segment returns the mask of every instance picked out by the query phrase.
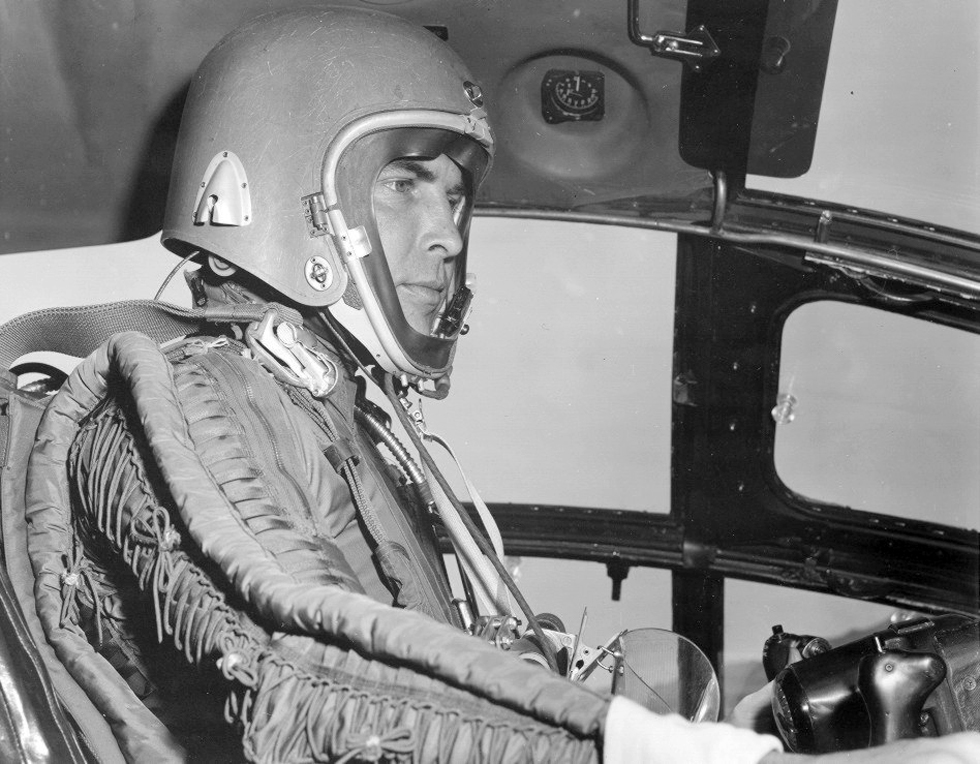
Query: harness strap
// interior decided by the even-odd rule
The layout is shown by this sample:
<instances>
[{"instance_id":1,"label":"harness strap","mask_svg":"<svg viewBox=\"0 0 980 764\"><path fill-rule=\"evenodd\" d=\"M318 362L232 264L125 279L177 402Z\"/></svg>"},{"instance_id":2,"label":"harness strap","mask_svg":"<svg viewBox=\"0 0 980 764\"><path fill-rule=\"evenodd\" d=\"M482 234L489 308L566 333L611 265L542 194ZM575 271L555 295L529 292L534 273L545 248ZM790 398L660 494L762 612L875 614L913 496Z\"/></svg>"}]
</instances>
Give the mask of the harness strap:
<instances>
[{"instance_id":1,"label":"harness strap","mask_svg":"<svg viewBox=\"0 0 980 764\"><path fill-rule=\"evenodd\" d=\"M359 458L355 453L352 445L349 439L341 437L336 440L324 449L323 452L333 468L342 475L341 468L347 464L348 460L353 460L351 463L356 465Z\"/></svg>"},{"instance_id":2,"label":"harness strap","mask_svg":"<svg viewBox=\"0 0 980 764\"><path fill-rule=\"evenodd\" d=\"M187 309L155 300L129 300L95 305L49 308L27 313L0 325L0 369L7 369L19 358L31 352L45 351L83 357L102 345L113 335L127 331L136 331L160 343L198 331L202 323L240 323L260 320L273 307L286 319L300 325L303 321L298 311L273 303L250 303L195 309Z\"/></svg>"}]
</instances>

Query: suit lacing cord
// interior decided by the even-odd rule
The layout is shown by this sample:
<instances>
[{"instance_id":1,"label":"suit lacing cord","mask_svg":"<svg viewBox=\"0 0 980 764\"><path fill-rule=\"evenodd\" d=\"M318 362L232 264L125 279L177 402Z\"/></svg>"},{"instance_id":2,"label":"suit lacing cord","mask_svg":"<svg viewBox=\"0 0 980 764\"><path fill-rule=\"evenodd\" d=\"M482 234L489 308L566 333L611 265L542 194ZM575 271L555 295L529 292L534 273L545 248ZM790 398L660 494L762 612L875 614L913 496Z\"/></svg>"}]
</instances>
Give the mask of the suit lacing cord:
<instances>
[{"instance_id":1,"label":"suit lacing cord","mask_svg":"<svg viewBox=\"0 0 980 764\"><path fill-rule=\"evenodd\" d=\"M223 595L193 562L181 546L181 533L172 525L170 511L158 502L132 434L125 426L126 415L118 407L91 419L86 426L87 438L73 438L67 457L69 480L79 486L77 516L91 534L105 538L134 574L139 588L151 596L154 611L157 641L162 643L165 635L172 635L174 646L184 654L188 662L198 664L216 649L222 656L217 663L225 676L251 688L256 680L252 658L265 636L256 628L243 626ZM108 591L100 589L96 563L85 555L76 531L73 554L61 579L63 603L60 626L64 627L66 618L78 626L78 615L74 600L82 585L86 585L92 599L98 646L102 643L104 600L116 597L117 587L109 581ZM108 627L117 640L121 638L110 617Z\"/></svg>"}]
</instances>

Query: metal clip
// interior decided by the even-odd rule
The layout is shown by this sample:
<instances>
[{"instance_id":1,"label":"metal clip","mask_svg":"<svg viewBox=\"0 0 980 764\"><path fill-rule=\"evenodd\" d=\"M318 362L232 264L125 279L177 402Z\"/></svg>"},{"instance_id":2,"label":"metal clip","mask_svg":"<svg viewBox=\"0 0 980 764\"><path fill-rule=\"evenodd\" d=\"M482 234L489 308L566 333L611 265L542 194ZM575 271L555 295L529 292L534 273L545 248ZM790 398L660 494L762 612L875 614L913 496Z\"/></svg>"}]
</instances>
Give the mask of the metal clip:
<instances>
[{"instance_id":1,"label":"metal clip","mask_svg":"<svg viewBox=\"0 0 980 764\"><path fill-rule=\"evenodd\" d=\"M639 0L629 0L628 9L628 31L630 40L635 44L649 48L652 55L681 61L695 72L700 72L704 66L720 55L720 50L707 29L702 25L685 34L667 31L659 31L650 36L639 31Z\"/></svg>"},{"instance_id":2,"label":"metal clip","mask_svg":"<svg viewBox=\"0 0 980 764\"><path fill-rule=\"evenodd\" d=\"M399 400L414 425L416 430L420 437L427 440L432 439L432 435L428 430L425 421L424 415L421 409L421 402L417 408L404 396L399 396Z\"/></svg>"},{"instance_id":3,"label":"metal clip","mask_svg":"<svg viewBox=\"0 0 980 764\"><path fill-rule=\"evenodd\" d=\"M654 34L649 46L652 54L656 56L681 61L690 67L694 72L700 72L704 65L720 55L720 50L708 31L702 24L685 35L673 32L662 31Z\"/></svg>"},{"instance_id":4,"label":"metal clip","mask_svg":"<svg viewBox=\"0 0 980 764\"><path fill-rule=\"evenodd\" d=\"M822 210L815 229L814 238L815 243L824 244L828 242L831 228L834 221L832 212L826 210Z\"/></svg>"},{"instance_id":5,"label":"metal clip","mask_svg":"<svg viewBox=\"0 0 980 764\"><path fill-rule=\"evenodd\" d=\"M472 627L471 634L502 649L508 649L518 637L517 631L520 623L514 616L495 615L491 616L482 616L478 617Z\"/></svg>"},{"instance_id":6,"label":"metal clip","mask_svg":"<svg viewBox=\"0 0 980 764\"><path fill-rule=\"evenodd\" d=\"M601 667L610 673L614 669L602 663L602 659L608 655L617 661L621 660L621 652L612 649L614 644L629 630L623 630L611 637L605 644L598 646L594 650L579 644L576 654L572 656L571 667L568 678L573 681L583 681L589 677L597 667Z\"/></svg>"},{"instance_id":7,"label":"metal clip","mask_svg":"<svg viewBox=\"0 0 980 764\"><path fill-rule=\"evenodd\" d=\"M339 378L339 370L336 363L321 353L306 346L302 341L303 330L290 323L281 320L277 311L271 308L259 322L250 324L246 331L246 341L255 358L276 377L294 386L307 388L317 398L327 397L335 387Z\"/></svg>"}]
</instances>

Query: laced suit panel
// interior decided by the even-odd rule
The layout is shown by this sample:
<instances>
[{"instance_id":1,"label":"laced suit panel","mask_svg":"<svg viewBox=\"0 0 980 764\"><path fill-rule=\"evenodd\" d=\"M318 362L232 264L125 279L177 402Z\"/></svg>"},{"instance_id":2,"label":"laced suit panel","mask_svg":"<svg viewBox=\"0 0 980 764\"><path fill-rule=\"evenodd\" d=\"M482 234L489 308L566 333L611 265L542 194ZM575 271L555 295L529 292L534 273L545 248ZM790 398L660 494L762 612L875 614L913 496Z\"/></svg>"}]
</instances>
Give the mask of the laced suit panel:
<instances>
[{"instance_id":1,"label":"laced suit panel","mask_svg":"<svg viewBox=\"0 0 980 764\"><path fill-rule=\"evenodd\" d=\"M369 437L356 432L353 415L355 383L347 372L325 408L331 432L347 442L345 453L379 525L369 530L352 497L351 485L323 453L333 445L324 427L262 368L235 348L196 339L173 351L150 402L132 378L155 374L147 361L126 364L133 343L148 357L146 337L126 335L112 339L104 367L77 372L94 377L66 385L64 409L74 420L69 470L73 492L73 526L99 536L131 569L189 660L217 659L231 685L228 713L241 727L245 756L253 761L379 760L383 757L420 761L596 761L608 699L491 647L452 626L448 590L433 533L416 534L424 517L407 509ZM183 431L206 479L186 488L162 447L156 397L182 420L165 424ZM173 533L153 540L141 534L137 515L149 505L164 510ZM166 558L195 583L179 600L152 574ZM203 619L192 604L206 593L221 618ZM139 507L117 487L135 480L144 499ZM100 375L105 393L84 411L79 390L98 391ZM378 544L396 549L395 564L378 561ZM206 502L197 493L219 497Z\"/></svg>"}]
</instances>

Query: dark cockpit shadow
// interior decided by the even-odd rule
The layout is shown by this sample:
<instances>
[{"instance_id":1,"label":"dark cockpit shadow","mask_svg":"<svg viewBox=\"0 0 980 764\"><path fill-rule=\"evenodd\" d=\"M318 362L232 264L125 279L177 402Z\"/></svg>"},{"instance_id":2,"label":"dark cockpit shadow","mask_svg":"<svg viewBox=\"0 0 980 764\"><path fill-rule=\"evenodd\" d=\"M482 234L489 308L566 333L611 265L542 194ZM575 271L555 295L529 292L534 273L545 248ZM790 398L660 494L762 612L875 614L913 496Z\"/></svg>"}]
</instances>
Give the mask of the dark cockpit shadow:
<instances>
[{"instance_id":1,"label":"dark cockpit shadow","mask_svg":"<svg viewBox=\"0 0 980 764\"><path fill-rule=\"evenodd\" d=\"M148 237L161 230L181 117L189 86L187 81L172 97L158 116L147 136L138 167L128 198L125 215L121 218L120 229L117 233L116 241L127 241Z\"/></svg>"}]
</instances>

